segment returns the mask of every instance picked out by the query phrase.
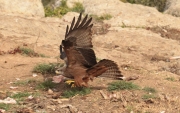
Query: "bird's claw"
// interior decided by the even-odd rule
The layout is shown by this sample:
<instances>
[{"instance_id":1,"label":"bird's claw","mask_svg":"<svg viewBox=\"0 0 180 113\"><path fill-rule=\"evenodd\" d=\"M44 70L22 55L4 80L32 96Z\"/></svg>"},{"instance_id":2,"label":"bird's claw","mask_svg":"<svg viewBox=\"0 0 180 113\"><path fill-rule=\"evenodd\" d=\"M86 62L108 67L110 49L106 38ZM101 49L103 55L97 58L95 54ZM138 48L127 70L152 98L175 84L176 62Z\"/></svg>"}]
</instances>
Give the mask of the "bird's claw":
<instances>
[{"instance_id":1,"label":"bird's claw","mask_svg":"<svg viewBox=\"0 0 180 113\"><path fill-rule=\"evenodd\" d=\"M78 87L88 87L88 84L82 79L78 80L75 80L75 85Z\"/></svg>"},{"instance_id":2,"label":"bird's claw","mask_svg":"<svg viewBox=\"0 0 180 113\"><path fill-rule=\"evenodd\" d=\"M68 80L64 82L72 87L77 87L75 85L75 81L73 80Z\"/></svg>"}]
</instances>

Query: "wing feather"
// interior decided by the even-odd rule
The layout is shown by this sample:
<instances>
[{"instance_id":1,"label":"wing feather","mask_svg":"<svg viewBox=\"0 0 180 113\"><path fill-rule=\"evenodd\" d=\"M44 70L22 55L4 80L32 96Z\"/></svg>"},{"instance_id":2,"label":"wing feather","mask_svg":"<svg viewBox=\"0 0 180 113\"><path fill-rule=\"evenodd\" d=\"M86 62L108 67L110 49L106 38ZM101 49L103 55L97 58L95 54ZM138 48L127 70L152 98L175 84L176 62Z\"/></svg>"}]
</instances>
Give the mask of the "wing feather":
<instances>
[{"instance_id":1,"label":"wing feather","mask_svg":"<svg viewBox=\"0 0 180 113\"><path fill-rule=\"evenodd\" d=\"M65 37L67 37L69 29L69 26L67 24L66 30Z\"/></svg>"},{"instance_id":2,"label":"wing feather","mask_svg":"<svg viewBox=\"0 0 180 113\"><path fill-rule=\"evenodd\" d=\"M88 27L92 20L92 18L90 18L83 27L84 28Z\"/></svg>"},{"instance_id":3,"label":"wing feather","mask_svg":"<svg viewBox=\"0 0 180 113\"><path fill-rule=\"evenodd\" d=\"M81 28L85 23L88 17L88 16L87 14L79 26Z\"/></svg>"},{"instance_id":4,"label":"wing feather","mask_svg":"<svg viewBox=\"0 0 180 113\"><path fill-rule=\"evenodd\" d=\"M65 40L69 40L68 39L73 37L77 39L75 40L77 41L73 42L76 47L80 47L82 48L87 47L85 48L90 48L94 47L92 45L92 34L91 29L93 25L94 24L90 24L92 20L92 18L91 18L88 20L87 21L88 16L87 14L81 23L80 20L81 22L81 18L82 14L80 14L76 23L75 22L75 17L74 17L69 30L67 27L66 30ZM81 41L81 42L78 41L82 40ZM75 23L75 27L74 25ZM86 41L87 40L89 41Z\"/></svg>"},{"instance_id":5,"label":"wing feather","mask_svg":"<svg viewBox=\"0 0 180 113\"><path fill-rule=\"evenodd\" d=\"M78 26L81 20L82 13L81 12L76 23L75 27L73 28L78 28Z\"/></svg>"},{"instance_id":6,"label":"wing feather","mask_svg":"<svg viewBox=\"0 0 180 113\"><path fill-rule=\"evenodd\" d=\"M72 60L77 60L77 62L79 62L86 67L91 67L97 63L96 61L96 57L94 52L92 48L93 47L92 42L92 34L91 29L93 25L94 24L90 24L92 20L92 18L88 19L88 15L86 15L84 19L81 21L82 14L80 14L77 20L77 22L75 22L75 16L73 19L69 30L69 26L68 25L66 29L65 40L63 40L61 45L59 45L64 47L62 48L68 49L66 48L71 48L69 52L74 52L74 54L66 53L67 51L64 50L65 54L63 54L62 49L61 47L60 49L60 53L61 53L60 58L62 59L61 57L64 56L66 57L67 55L68 62L72 62L68 60L71 60L68 55L74 55L74 59Z\"/></svg>"},{"instance_id":7,"label":"wing feather","mask_svg":"<svg viewBox=\"0 0 180 113\"><path fill-rule=\"evenodd\" d=\"M74 17L71 24L69 32L70 31L74 30L73 29L73 28L75 21L75 17Z\"/></svg>"},{"instance_id":8,"label":"wing feather","mask_svg":"<svg viewBox=\"0 0 180 113\"><path fill-rule=\"evenodd\" d=\"M95 65L87 70L87 74L88 72L91 77L93 77L91 76L96 77L98 76L111 78L118 79L122 79L120 78L124 76L122 75L120 70L119 69L117 64L113 61L105 59L104 59L100 61Z\"/></svg>"},{"instance_id":9,"label":"wing feather","mask_svg":"<svg viewBox=\"0 0 180 113\"><path fill-rule=\"evenodd\" d=\"M89 61L87 62L85 62L83 65L88 68L89 68L95 65L96 63L97 65L97 63L94 51L92 49L78 48L77 47L77 52L78 50L79 54L83 54L82 55L85 60L86 61ZM80 60L81 60L81 59L80 58ZM83 62L82 61L82 63L83 63Z\"/></svg>"}]
</instances>

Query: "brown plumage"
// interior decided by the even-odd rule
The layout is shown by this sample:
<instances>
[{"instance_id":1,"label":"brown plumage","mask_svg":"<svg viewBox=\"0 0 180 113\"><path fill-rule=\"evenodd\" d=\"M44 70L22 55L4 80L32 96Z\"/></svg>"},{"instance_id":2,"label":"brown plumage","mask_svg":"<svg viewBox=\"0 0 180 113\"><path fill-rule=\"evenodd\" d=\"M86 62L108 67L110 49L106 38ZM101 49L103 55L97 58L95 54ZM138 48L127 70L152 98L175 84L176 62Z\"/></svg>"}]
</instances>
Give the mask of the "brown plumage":
<instances>
[{"instance_id":1,"label":"brown plumage","mask_svg":"<svg viewBox=\"0 0 180 113\"><path fill-rule=\"evenodd\" d=\"M88 85L88 81L94 79L92 78L100 76L118 79L122 77L121 73L116 63L113 61L105 59L102 60L97 63L95 54L92 48L93 47L92 42L92 36L91 29L93 25L94 24L90 24L92 20L92 18L88 19L88 15L86 15L84 19L81 22L81 19L82 13L78 18L77 22L75 22L75 17L74 17L72 22L70 28L67 26L65 35L65 39L62 42L60 46L60 58L64 60L65 60L66 65L63 71L63 75L66 77L75 79L75 85L79 87L85 86L86 88Z\"/></svg>"}]
</instances>

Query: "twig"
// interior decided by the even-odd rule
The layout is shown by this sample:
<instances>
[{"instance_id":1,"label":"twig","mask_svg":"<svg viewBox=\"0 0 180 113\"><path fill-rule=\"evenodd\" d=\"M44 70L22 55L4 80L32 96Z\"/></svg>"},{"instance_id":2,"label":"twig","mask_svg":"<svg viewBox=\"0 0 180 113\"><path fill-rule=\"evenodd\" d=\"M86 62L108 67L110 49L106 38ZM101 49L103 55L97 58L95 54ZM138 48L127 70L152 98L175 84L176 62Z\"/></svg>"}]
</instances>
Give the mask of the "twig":
<instances>
[{"instance_id":1,"label":"twig","mask_svg":"<svg viewBox=\"0 0 180 113\"><path fill-rule=\"evenodd\" d=\"M180 56L176 56L174 57L170 57L170 60L180 59Z\"/></svg>"},{"instance_id":2,"label":"twig","mask_svg":"<svg viewBox=\"0 0 180 113\"><path fill-rule=\"evenodd\" d=\"M37 43L40 36L40 32L39 30L39 34L36 40L34 47L34 51L35 51L35 47L37 47Z\"/></svg>"},{"instance_id":3,"label":"twig","mask_svg":"<svg viewBox=\"0 0 180 113\"><path fill-rule=\"evenodd\" d=\"M72 107L72 105L70 104L64 104L66 105L61 105L60 108Z\"/></svg>"},{"instance_id":4,"label":"twig","mask_svg":"<svg viewBox=\"0 0 180 113\"><path fill-rule=\"evenodd\" d=\"M100 92L104 99L108 99L108 97L101 89Z\"/></svg>"},{"instance_id":5,"label":"twig","mask_svg":"<svg viewBox=\"0 0 180 113\"><path fill-rule=\"evenodd\" d=\"M139 76L130 76L124 79L127 81L134 80L135 80L139 78Z\"/></svg>"},{"instance_id":6,"label":"twig","mask_svg":"<svg viewBox=\"0 0 180 113\"><path fill-rule=\"evenodd\" d=\"M120 96L123 103L123 106L126 107L127 105L127 103L125 99L121 93Z\"/></svg>"},{"instance_id":7,"label":"twig","mask_svg":"<svg viewBox=\"0 0 180 113\"><path fill-rule=\"evenodd\" d=\"M72 113L76 113L78 111L76 107L75 107L70 104L65 104L67 105L61 105L60 108L69 108L70 112Z\"/></svg>"},{"instance_id":8,"label":"twig","mask_svg":"<svg viewBox=\"0 0 180 113\"><path fill-rule=\"evenodd\" d=\"M18 65L14 65L14 67L22 66L27 65L29 64L16 64Z\"/></svg>"}]
</instances>

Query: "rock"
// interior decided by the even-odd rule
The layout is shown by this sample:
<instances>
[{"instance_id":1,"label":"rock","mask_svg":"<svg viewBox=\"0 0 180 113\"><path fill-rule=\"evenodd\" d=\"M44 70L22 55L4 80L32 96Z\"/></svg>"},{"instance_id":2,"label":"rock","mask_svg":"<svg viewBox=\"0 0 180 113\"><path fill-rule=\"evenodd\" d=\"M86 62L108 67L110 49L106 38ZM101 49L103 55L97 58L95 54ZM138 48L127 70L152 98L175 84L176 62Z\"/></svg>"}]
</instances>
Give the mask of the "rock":
<instances>
[{"instance_id":1,"label":"rock","mask_svg":"<svg viewBox=\"0 0 180 113\"><path fill-rule=\"evenodd\" d=\"M0 109L0 113L4 113L6 111L4 109Z\"/></svg>"},{"instance_id":2,"label":"rock","mask_svg":"<svg viewBox=\"0 0 180 113\"><path fill-rule=\"evenodd\" d=\"M118 0L86 0L83 2L83 6L85 7L85 13L89 14L102 15L106 13L113 15L113 16L118 14L122 11L118 10L120 9L119 7L123 6L123 3Z\"/></svg>"},{"instance_id":3,"label":"rock","mask_svg":"<svg viewBox=\"0 0 180 113\"><path fill-rule=\"evenodd\" d=\"M63 22L58 18L48 18L30 17L16 17L18 16L0 14L0 25L1 33L3 36L3 38L12 37L13 37L15 36L20 38L16 39L19 41L23 39L25 41L26 39L27 44L31 43L35 43L37 40L37 46L41 46L42 45L48 48L49 44L54 45L54 44L58 44L59 46L59 42L56 40L60 40L59 41L64 38L63 35L64 35L67 23ZM47 38L52 40L50 41L45 41ZM41 43L46 43L46 45L45 45ZM22 38L25 37L27 38ZM55 40L57 41L52 41ZM39 40L38 38L39 36ZM10 32L12 33L9 33Z\"/></svg>"},{"instance_id":4,"label":"rock","mask_svg":"<svg viewBox=\"0 0 180 113\"><path fill-rule=\"evenodd\" d=\"M48 94L50 94L50 95L54 93L51 89L48 89Z\"/></svg>"},{"instance_id":5,"label":"rock","mask_svg":"<svg viewBox=\"0 0 180 113\"><path fill-rule=\"evenodd\" d=\"M61 18L63 19L63 20L70 23L72 22L72 18L75 17L76 17L76 22L79 15L79 13L73 12L69 12Z\"/></svg>"},{"instance_id":6,"label":"rock","mask_svg":"<svg viewBox=\"0 0 180 113\"><path fill-rule=\"evenodd\" d=\"M70 9L71 8L75 5L74 4L78 2L79 3L83 3L84 0L67 0L67 5Z\"/></svg>"},{"instance_id":7,"label":"rock","mask_svg":"<svg viewBox=\"0 0 180 113\"><path fill-rule=\"evenodd\" d=\"M66 25L70 25L70 21L71 23L73 16L78 17L79 14L74 12L68 12L62 19L56 18L46 18L26 17L24 18L0 13L0 24L1 34L3 38L8 37L23 37L21 38L17 38L17 41L23 41L20 39L22 39L29 44L35 43L39 35L39 38L37 42L37 47L42 45L47 47L48 49L49 45L52 45L57 49L59 44L59 41L63 39L66 28ZM163 26L170 25L168 26L173 27L180 28L180 19L167 15L160 13L154 8L152 8L140 5L136 5L127 3L123 3L118 0L112 0L114 1L107 0L103 1L103 0L98 1L96 0L93 0L89 1L84 1L83 4L85 7L85 13L90 14L96 14L100 15L104 13L108 13L112 15L113 17L112 19L103 21L106 23L106 24L112 26L106 30L113 30L122 31L122 27L123 23L128 26L135 26L139 27L144 26L157 26L155 25ZM0 1L0 3L6 3L4 0L4 2ZM4 5L0 10L4 9ZM26 13L26 9L22 14ZM18 16L18 14L20 13L16 12ZM45 39L49 39L48 41Z\"/></svg>"},{"instance_id":8,"label":"rock","mask_svg":"<svg viewBox=\"0 0 180 113\"><path fill-rule=\"evenodd\" d=\"M167 0L165 9L165 13L168 14L178 17L180 17L180 1L178 0Z\"/></svg>"},{"instance_id":9,"label":"rock","mask_svg":"<svg viewBox=\"0 0 180 113\"><path fill-rule=\"evenodd\" d=\"M25 16L35 17L36 16L40 17L44 17L45 13L44 12L44 8L41 2L41 0L1 0L0 3L0 13L6 14Z\"/></svg>"},{"instance_id":10,"label":"rock","mask_svg":"<svg viewBox=\"0 0 180 113\"><path fill-rule=\"evenodd\" d=\"M157 26L168 26L178 28L180 28L180 23L179 18L172 17L171 15L166 15L159 12L156 8L152 7L145 6L137 4L124 3L119 0L85 0L83 3L84 8L85 6L85 13L88 14L92 14L100 16L104 14L109 14L113 17L109 20L105 20L104 22L111 25L111 29L109 30L120 30L120 26L129 27L136 27Z\"/></svg>"},{"instance_id":11,"label":"rock","mask_svg":"<svg viewBox=\"0 0 180 113\"><path fill-rule=\"evenodd\" d=\"M8 97L3 100L0 100L0 103L11 104L16 104L17 103L16 100L15 100L12 98Z\"/></svg>"},{"instance_id":12,"label":"rock","mask_svg":"<svg viewBox=\"0 0 180 113\"><path fill-rule=\"evenodd\" d=\"M45 1L46 0L42 1L42 2L45 7L48 6L46 7L50 7L54 9L55 9L61 5L61 0L53 0Z\"/></svg>"}]
</instances>

